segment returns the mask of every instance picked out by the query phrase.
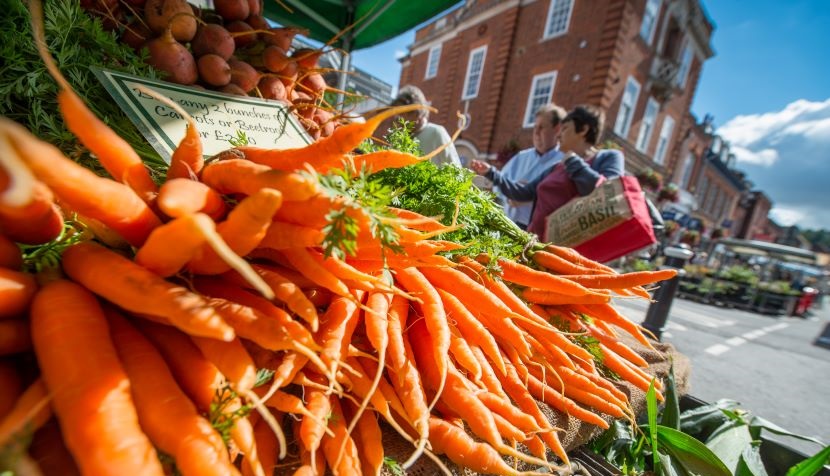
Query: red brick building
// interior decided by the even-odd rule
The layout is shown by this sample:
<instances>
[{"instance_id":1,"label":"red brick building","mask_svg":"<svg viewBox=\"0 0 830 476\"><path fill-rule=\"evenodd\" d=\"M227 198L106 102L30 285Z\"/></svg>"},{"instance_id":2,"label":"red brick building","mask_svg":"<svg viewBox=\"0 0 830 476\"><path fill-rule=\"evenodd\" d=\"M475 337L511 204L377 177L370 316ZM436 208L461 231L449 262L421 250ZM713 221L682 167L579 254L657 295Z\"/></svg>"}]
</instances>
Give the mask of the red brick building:
<instances>
[{"instance_id":1,"label":"red brick building","mask_svg":"<svg viewBox=\"0 0 830 476\"><path fill-rule=\"evenodd\" d=\"M613 140L625 149L629 173L650 165L667 177L679 160L686 158L686 136L693 125L689 110L704 61L713 55L709 40L714 27L697 0L468 0L465 5L417 31L408 56L402 59L401 85L416 84L439 111L432 119L453 131L456 127L456 110L468 114L469 124L457 144L460 154L469 158L494 158L499 150L516 140L521 147L530 147L534 110L551 101L567 108L584 103L600 106L606 113L605 140Z\"/></svg>"}]
</instances>

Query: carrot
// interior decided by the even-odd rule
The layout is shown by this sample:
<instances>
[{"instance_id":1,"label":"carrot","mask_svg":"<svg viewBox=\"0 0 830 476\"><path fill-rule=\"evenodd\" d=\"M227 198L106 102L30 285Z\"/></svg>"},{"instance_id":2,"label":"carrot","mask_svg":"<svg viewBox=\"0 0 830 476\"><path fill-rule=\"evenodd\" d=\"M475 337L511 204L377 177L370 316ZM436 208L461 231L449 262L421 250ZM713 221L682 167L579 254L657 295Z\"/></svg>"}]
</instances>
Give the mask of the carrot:
<instances>
[{"instance_id":1,"label":"carrot","mask_svg":"<svg viewBox=\"0 0 830 476\"><path fill-rule=\"evenodd\" d=\"M215 229L215 225L211 218L204 214L198 213L191 215L185 215L175 219L155 229L144 244L137 252L135 256L136 263L162 277L168 277L177 273L195 256L200 252L207 239L207 235L211 234L218 238Z\"/></svg>"},{"instance_id":2,"label":"carrot","mask_svg":"<svg viewBox=\"0 0 830 476\"><path fill-rule=\"evenodd\" d=\"M655 349L651 343L642 332L641 327L620 314L615 308L607 304L602 304L598 305L576 305L570 306L573 310L590 316L621 328L633 336L639 342L650 349Z\"/></svg>"},{"instance_id":3,"label":"carrot","mask_svg":"<svg viewBox=\"0 0 830 476\"><path fill-rule=\"evenodd\" d=\"M262 189L241 201L228 215L227 219L216 227L218 233L234 253L240 256L245 256L258 246L267 231L274 213L282 204L282 194L274 189ZM220 255L210 247L203 246L201 251L189 264L189 269L198 274L220 274L231 268Z\"/></svg>"},{"instance_id":4,"label":"carrot","mask_svg":"<svg viewBox=\"0 0 830 476\"><path fill-rule=\"evenodd\" d=\"M575 379L566 381L560 380L556 380L563 378L558 374L556 375L557 379L551 379L544 375L537 367L530 366L528 369L530 375L528 379L535 379L541 384L545 385L565 398L584 405L617 418L625 416L624 410L625 404L616 400L610 393L605 392L600 388L589 382L587 384L590 390L580 388L583 383ZM571 413L566 410L562 410L567 413Z\"/></svg>"},{"instance_id":5,"label":"carrot","mask_svg":"<svg viewBox=\"0 0 830 476\"><path fill-rule=\"evenodd\" d=\"M126 184L148 203L152 202L157 192L157 188L141 159L128 143L89 110L81 99L74 91L60 71L49 52L45 41L41 6L39 2L30 3L31 21L36 45L49 73L59 85L58 104L67 127L96 157L109 174L118 181Z\"/></svg>"},{"instance_id":6,"label":"carrot","mask_svg":"<svg viewBox=\"0 0 830 476\"><path fill-rule=\"evenodd\" d=\"M530 355L531 351L529 345L524 338L522 331L508 318L517 315L482 285L470 278L460 271L448 268L426 268L421 271L430 281L436 287L452 293L469 309L476 309L480 315L485 316L490 331L498 338L521 350L523 355Z\"/></svg>"},{"instance_id":7,"label":"carrot","mask_svg":"<svg viewBox=\"0 0 830 476\"><path fill-rule=\"evenodd\" d=\"M603 363L607 368L621 376L624 379L644 392L648 391L652 377L647 376L644 372L626 361L612 350L602 344L598 344L603 354ZM656 395L658 400L663 401L664 399L660 391L658 381L655 380Z\"/></svg>"},{"instance_id":8,"label":"carrot","mask_svg":"<svg viewBox=\"0 0 830 476\"><path fill-rule=\"evenodd\" d=\"M29 244L42 244L55 239L63 230L63 217L59 209L54 203L53 193L45 184L33 178L31 173L7 138L0 135L0 207L0 229L14 241ZM21 187L15 182L25 182Z\"/></svg>"},{"instance_id":9,"label":"carrot","mask_svg":"<svg viewBox=\"0 0 830 476\"><path fill-rule=\"evenodd\" d=\"M197 290L210 296L208 300L213 308L235 329L239 336L252 341L269 350L294 350L309 358L316 365L324 364L312 351L318 347L308 330L289 316L286 312L266 300L220 280L200 278L193 282Z\"/></svg>"},{"instance_id":10,"label":"carrot","mask_svg":"<svg viewBox=\"0 0 830 476\"><path fill-rule=\"evenodd\" d=\"M593 326L586 326L590 335L606 346L611 349L632 364L642 368L648 367L648 362L642 357L625 344L615 337Z\"/></svg>"},{"instance_id":11,"label":"carrot","mask_svg":"<svg viewBox=\"0 0 830 476\"><path fill-rule=\"evenodd\" d=\"M499 434L505 439L512 443L524 441L527 437L523 432L501 415L493 411L492 416Z\"/></svg>"},{"instance_id":12,"label":"carrot","mask_svg":"<svg viewBox=\"0 0 830 476\"><path fill-rule=\"evenodd\" d=\"M7 359L0 359L0 388L5 389L0 394L0 421L2 421L15 405L19 396L23 390L21 378L12 362Z\"/></svg>"},{"instance_id":13,"label":"carrot","mask_svg":"<svg viewBox=\"0 0 830 476\"><path fill-rule=\"evenodd\" d=\"M326 369L332 376L336 374L339 364L345 357L349 343L357 325L359 317L359 309L356 302L341 297L334 300L321 318L321 325L319 330L315 335L315 341L319 342L322 347L320 355Z\"/></svg>"},{"instance_id":14,"label":"carrot","mask_svg":"<svg viewBox=\"0 0 830 476\"><path fill-rule=\"evenodd\" d=\"M292 427L299 454L299 460L304 465L297 469L294 474L298 476L317 476L326 473L326 464L324 452L311 451L305 445L301 437L301 427L302 423L305 419L293 422ZM329 415L329 407L327 403L326 411ZM328 396L325 396L326 400L328 400Z\"/></svg>"},{"instance_id":15,"label":"carrot","mask_svg":"<svg viewBox=\"0 0 830 476\"><path fill-rule=\"evenodd\" d=\"M324 423L331 410L331 401L328 395L322 390L311 388L305 388L304 391L307 402L306 409L316 418L303 418L299 424L299 439L302 443L304 448L308 450L312 455L315 455L325 433L326 427ZM323 384L324 380L321 377L314 375L308 377ZM312 456L311 463L316 470L316 459ZM325 468L319 468L321 472Z\"/></svg>"},{"instance_id":16,"label":"carrot","mask_svg":"<svg viewBox=\"0 0 830 476\"><path fill-rule=\"evenodd\" d=\"M467 371L471 376L474 381L478 381L482 378L483 371L475 356L472 354L472 350L456 328L452 327L451 328L450 353L461 368Z\"/></svg>"},{"instance_id":17,"label":"carrot","mask_svg":"<svg viewBox=\"0 0 830 476\"><path fill-rule=\"evenodd\" d=\"M111 336L130 380L130 386L141 427L156 447L175 458L177 466L184 475L214 474L218 475L239 474L223 454L225 448L221 436L216 432L208 421L199 415L194 405L181 390L158 351L122 316L111 310L107 315Z\"/></svg>"},{"instance_id":18,"label":"carrot","mask_svg":"<svg viewBox=\"0 0 830 476\"><path fill-rule=\"evenodd\" d=\"M580 266L553 253L542 250L537 250L531 255L531 259L537 264L545 268L550 272L562 275L572 275L609 274L607 272L597 269Z\"/></svg>"},{"instance_id":19,"label":"carrot","mask_svg":"<svg viewBox=\"0 0 830 476\"><path fill-rule=\"evenodd\" d=\"M34 276L30 274L12 270L4 267L0 267L0 320L7 318L12 317L24 312L28 308L37 289L37 285Z\"/></svg>"},{"instance_id":20,"label":"carrot","mask_svg":"<svg viewBox=\"0 0 830 476\"><path fill-rule=\"evenodd\" d=\"M362 470L362 474L366 475L379 476L383 467L384 459L384 450L382 442L382 436L380 428L376 418L372 413L365 413L358 419L357 430L353 437L358 448L358 453L360 457Z\"/></svg>"},{"instance_id":21,"label":"carrot","mask_svg":"<svg viewBox=\"0 0 830 476\"><path fill-rule=\"evenodd\" d=\"M521 474L506 464L499 453L488 444L477 442L463 430L437 417L429 417L429 428L430 442L434 451L439 454L444 454L452 461L460 466L476 472L487 474L495 474L516 476Z\"/></svg>"},{"instance_id":22,"label":"carrot","mask_svg":"<svg viewBox=\"0 0 830 476\"><path fill-rule=\"evenodd\" d=\"M31 444L29 448L29 453L39 468L42 474L55 474L63 476L82 476L75 462L64 443L60 428L56 419L52 418L34 434Z\"/></svg>"},{"instance_id":23,"label":"carrot","mask_svg":"<svg viewBox=\"0 0 830 476\"><path fill-rule=\"evenodd\" d=\"M329 426L334 433L333 438L325 435L322 440L322 446L327 462L330 466L334 475L355 475L359 474L360 462L357 453L357 448L353 440L346 431L345 422L345 417L338 398L331 398L331 412L332 416L329 420ZM345 447L344 457L340 457L340 447ZM335 464L336 459L340 459L339 463Z\"/></svg>"},{"instance_id":24,"label":"carrot","mask_svg":"<svg viewBox=\"0 0 830 476\"><path fill-rule=\"evenodd\" d=\"M19 270L23 263L23 260L21 250L13 241L6 236L0 233L0 268L7 268L13 270ZM0 229L3 229L2 225L0 225Z\"/></svg>"},{"instance_id":25,"label":"carrot","mask_svg":"<svg viewBox=\"0 0 830 476\"><path fill-rule=\"evenodd\" d=\"M51 395L43 380L39 378L26 389L7 414L0 418L0 448L10 443L12 438L25 438L24 432L33 432L45 424L51 416L50 402Z\"/></svg>"},{"instance_id":26,"label":"carrot","mask_svg":"<svg viewBox=\"0 0 830 476\"><path fill-rule=\"evenodd\" d=\"M581 304L602 304L610 302L611 294L597 293L587 294L583 296L571 296L558 293L544 289L534 288L524 288L520 294L526 300L535 303L546 305Z\"/></svg>"},{"instance_id":27,"label":"carrot","mask_svg":"<svg viewBox=\"0 0 830 476\"><path fill-rule=\"evenodd\" d=\"M393 291L393 288L379 277L364 273L356 269L344 261L334 256L325 256L321 253L310 251L311 257L327 270L340 279L352 283L352 287L366 291L380 290L383 291Z\"/></svg>"},{"instance_id":28,"label":"carrot","mask_svg":"<svg viewBox=\"0 0 830 476\"><path fill-rule=\"evenodd\" d=\"M421 215L419 213L404 209L392 207L388 207L389 211L395 214L398 218L406 220L406 225L418 230L430 232L439 230L446 227L439 220Z\"/></svg>"},{"instance_id":29,"label":"carrot","mask_svg":"<svg viewBox=\"0 0 830 476\"><path fill-rule=\"evenodd\" d=\"M349 288L338 278L326 269L313 258L307 249L287 249L280 252L294 268L303 274L315 283L327 289L340 296L348 298L353 298L352 294Z\"/></svg>"},{"instance_id":30,"label":"carrot","mask_svg":"<svg viewBox=\"0 0 830 476\"><path fill-rule=\"evenodd\" d=\"M161 187L156 202L160 210L169 216L174 218L194 213L204 213L214 220L220 220L225 214L227 210L227 205L219 193L205 184L198 181L184 178L174 178L166 181Z\"/></svg>"},{"instance_id":31,"label":"carrot","mask_svg":"<svg viewBox=\"0 0 830 476\"><path fill-rule=\"evenodd\" d=\"M662 270L632 272L623 274L589 275L571 275L562 277L571 281L593 289L615 288L630 288L654 283L673 278L677 275L677 269L660 269Z\"/></svg>"},{"instance_id":32,"label":"carrot","mask_svg":"<svg viewBox=\"0 0 830 476\"><path fill-rule=\"evenodd\" d=\"M569 261L580 267L584 267L610 274L616 274L616 271L609 267L595 261L589 259L583 256L571 248L557 246L552 244L547 244L544 249L546 251Z\"/></svg>"},{"instance_id":33,"label":"carrot","mask_svg":"<svg viewBox=\"0 0 830 476\"><path fill-rule=\"evenodd\" d=\"M118 233L133 246L140 246L152 230L160 224L160 220L140 197L129 187L97 175L67 158L55 147L34 137L21 126L5 118L0 118L0 133L9 138L16 152L26 163L38 179L44 182L68 208L100 221Z\"/></svg>"},{"instance_id":34,"label":"carrot","mask_svg":"<svg viewBox=\"0 0 830 476\"><path fill-rule=\"evenodd\" d=\"M482 374L480 382L489 392L508 398L493 368L481 348L477 346L472 346L471 349L479 364L482 369Z\"/></svg>"},{"instance_id":35,"label":"carrot","mask_svg":"<svg viewBox=\"0 0 830 476\"><path fill-rule=\"evenodd\" d=\"M256 369L250 356L238 338L226 342L192 335L191 339L207 359L212 362L227 379L236 392L242 394L252 389L256 381Z\"/></svg>"},{"instance_id":36,"label":"carrot","mask_svg":"<svg viewBox=\"0 0 830 476\"><path fill-rule=\"evenodd\" d=\"M438 291L447 312L447 318L453 320L455 324L463 336L472 344L481 348L485 354L491 358L500 372L504 373L504 364L496 341L492 334L487 329L454 295L447 291L440 289Z\"/></svg>"},{"instance_id":37,"label":"carrot","mask_svg":"<svg viewBox=\"0 0 830 476\"><path fill-rule=\"evenodd\" d=\"M527 375L523 376L527 382L527 387L533 396L562 412L583 421L597 426L604 429L608 429L608 423L597 415L580 407L572 400L566 397L558 391L542 382L532 375Z\"/></svg>"},{"instance_id":38,"label":"carrot","mask_svg":"<svg viewBox=\"0 0 830 476\"><path fill-rule=\"evenodd\" d=\"M256 163L266 165L275 169L286 170L296 170L302 168L305 163L316 164L320 163L325 164L331 163L338 164L346 154L357 148L365 139L370 137L376 128L388 117L425 107L420 105L409 105L389 109L374 116L363 123L351 123L340 126L328 137L301 148L276 150L251 147L241 147L237 149L242 151L247 159Z\"/></svg>"},{"instance_id":39,"label":"carrot","mask_svg":"<svg viewBox=\"0 0 830 476\"><path fill-rule=\"evenodd\" d=\"M32 344L29 329L29 323L21 319L0 321L0 356L23 352L31 349Z\"/></svg>"},{"instance_id":40,"label":"carrot","mask_svg":"<svg viewBox=\"0 0 830 476\"><path fill-rule=\"evenodd\" d=\"M151 96L173 110L187 122L185 134L177 147L173 152L166 176L166 181L179 178L191 179L197 177L204 165L203 150L201 140L197 128L197 124L193 117L174 101L146 87L138 86L138 91Z\"/></svg>"},{"instance_id":41,"label":"carrot","mask_svg":"<svg viewBox=\"0 0 830 476\"><path fill-rule=\"evenodd\" d=\"M55 281L42 288L35 297L31 310L32 334L36 354L43 378L53 398L52 405L60 423L64 438L81 471L86 474L104 474L159 475L163 474L155 449L139 427L138 419L130 392L130 384L111 340L106 319L94 296L79 285L68 281Z\"/></svg>"},{"instance_id":42,"label":"carrot","mask_svg":"<svg viewBox=\"0 0 830 476\"><path fill-rule=\"evenodd\" d=\"M555 369L558 373L563 382L567 385L591 392L594 394L603 398L607 401L617 404L623 410L627 409L628 397L620 391L615 392L610 389L614 385L609 385L605 386L597 383L597 380L591 379L585 373L561 367Z\"/></svg>"},{"instance_id":43,"label":"carrot","mask_svg":"<svg viewBox=\"0 0 830 476\"><path fill-rule=\"evenodd\" d=\"M287 307L310 325L312 332L316 332L318 328L318 316L317 311L313 303L307 298L298 285L288 278L284 276L279 268L263 265L253 265L252 267L273 291L276 299L285 303ZM250 284L234 272L229 272L222 276L227 279L236 284L250 289Z\"/></svg>"},{"instance_id":44,"label":"carrot","mask_svg":"<svg viewBox=\"0 0 830 476\"><path fill-rule=\"evenodd\" d=\"M278 190L286 201L304 201L314 196L318 192L314 180L300 174L278 170L243 159L230 159L213 162L207 165L202 172L201 181L221 194L237 194L252 195L264 187Z\"/></svg>"},{"instance_id":45,"label":"carrot","mask_svg":"<svg viewBox=\"0 0 830 476\"><path fill-rule=\"evenodd\" d=\"M74 245L64 252L62 263L64 271L74 280L99 295L129 311L145 313L163 318L188 333L227 341L233 338L234 332L208 304L204 299L182 287L174 285L120 255L93 243L86 242Z\"/></svg>"},{"instance_id":46,"label":"carrot","mask_svg":"<svg viewBox=\"0 0 830 476\"><path fill-rule=\"evenodd\" d=\"M488 392L482 392L477 394L478 399L493 412L498 414L505 418L522 431L528 433L539 431L540 429L534 418L515 407L508 400L501 396Z\"/></svg>"},{"instance_id":47,"label":"carrot","mask_svg":"<svg viewBox=\"0 0 830 476\"><path fill-rule=\"evenodd\" d=\"M501 381L505 390L510 397L522 411L534 418L539 426L544 430L552 430L539 433L540 437L548 446L565 464L569 464L569 459L556 434L551 426L549 421L539 408L535 400L531 394L526 384L521 380L515 367L511 363L506 363L506 371Z\"/></svg>"},{"instance_id":48,"label":"carrot","mask_svg":"<svg viewBox=\"0 0 830 476\"><path fill-rule=\"evenodd\" d=\"M429 406L431 408L440 397L447 379L448 367L446 359L451 345L451 333L447 321L447 316L439 293L422 273L415 268L395 269L396 280L411 294L417 296L420 301L419 307L424 318L424 323L433 345L432 354L435 366L439 374L439 383L435 391L435 395Z\"/></svg>"},{"instance_id":49,"label":"carrot","mask_svg":"<svg viewBox=\"0 0 830 476\"><path fill-rule=\"evenodd\" d=\"M265 236L259 246L278 250L294 248L308 248L320 246L325 236L321 229L309 227L287 222L278 221L274 221L269 228Z\"/></svg>"},{"instance_id":50,"label":"carrot","mask_svg":"<svg viewBox=\"0 0 830 476\"><path fill-rule=\"evenodd\" d=\"M274 433L269 426L264 420L259 420L254 426L253 433L260 464L265 475L273 475L277 464L277 457L279 450L279 442ZM251 465L243 463L241 472L243 476L255 476L255 472L251 469Z\"/></svg>"},{"instance_id":51,"label":"carrot","mask_svg":"<svg viewBox=\"0 0 830 476\"><path fill-rule=\"evenodd\" d=\"M561 294L576 296L583 296L587 294L591 294L591 291L575 282L542 271L538 271L513 261L503 259L499 259L498 264L501 269L501 276L505 280L519 285L544 289Z\"/></svg>"}]
</instances>

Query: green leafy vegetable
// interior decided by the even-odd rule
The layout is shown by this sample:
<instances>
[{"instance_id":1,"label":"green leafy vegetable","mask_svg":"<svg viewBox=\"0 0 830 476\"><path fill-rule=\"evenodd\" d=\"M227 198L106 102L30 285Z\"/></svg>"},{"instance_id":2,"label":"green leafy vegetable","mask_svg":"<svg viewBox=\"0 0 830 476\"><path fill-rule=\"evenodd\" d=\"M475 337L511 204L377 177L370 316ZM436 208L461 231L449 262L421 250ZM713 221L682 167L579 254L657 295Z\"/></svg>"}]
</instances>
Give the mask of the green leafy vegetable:
<instances>
[{"instance_id":1,"label":"green leafy vegetable","mask_svg":"<svg viewBox=\"0 0 830 476\"><path fill-rule=\"evenodd\" d=\"M104 30L100 20L94 19L84 11L79 2L51 2L44 2L45 31L47 44L66 78L92 111L132 146L150 168L156 178L163 177L167 166L112 99L92 71L91 67L100 67L150 78L158 77L153 69L144 62L144 55L136 53L128 46L119 42L114 34ZM0 69L0 113L22 124L38 137L58 147L69 157L102 175L106 174L97 162L66 127L59 112L57 101L58 86L48 73L35 47L26 3L22 0L11 0L3 3L3 12L0 16L0 55L3 59Z\"/></svg>"}]
</instances>

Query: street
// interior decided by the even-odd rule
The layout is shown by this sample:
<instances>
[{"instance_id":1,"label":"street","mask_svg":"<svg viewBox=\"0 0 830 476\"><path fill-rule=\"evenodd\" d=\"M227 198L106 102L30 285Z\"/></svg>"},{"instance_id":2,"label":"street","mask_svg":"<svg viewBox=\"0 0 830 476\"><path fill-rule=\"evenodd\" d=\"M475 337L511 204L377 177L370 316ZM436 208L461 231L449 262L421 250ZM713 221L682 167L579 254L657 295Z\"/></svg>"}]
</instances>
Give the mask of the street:
<instances>
[{"instance_id":1,"label":"street","mask_svg":"<svg viewBox=\"0 0 830 476\"><path fill-rule=\"evenodd\" d=\"M816 340L830 323L830 307L825 302L824 309L814 309L808 318L770 316L700 304L678 298L674 300L662 340L675 346L677 350L690 358L692 365L689 394L707 402L728 398L740 402L742 408L796 434L816 437L830 445L830 348L815 345ZM614 306L637 324L643 321L649 303L639 300L617 300ZM810 456L821 448L816 444L791 438L773 438Z\"/></svg>"}]
</instances>

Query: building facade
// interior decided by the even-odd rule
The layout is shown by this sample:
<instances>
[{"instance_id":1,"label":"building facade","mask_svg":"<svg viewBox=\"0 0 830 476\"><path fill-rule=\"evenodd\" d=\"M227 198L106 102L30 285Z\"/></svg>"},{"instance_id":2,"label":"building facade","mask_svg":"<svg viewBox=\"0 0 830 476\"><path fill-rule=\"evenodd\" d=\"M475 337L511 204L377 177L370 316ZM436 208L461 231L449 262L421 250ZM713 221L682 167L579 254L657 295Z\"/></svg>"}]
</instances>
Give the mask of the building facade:
<instances>
[{"instance_id":1,"label":"building facade","mask_svg":"<svg viewBox=\"0 0 830 476\"><path fill-rule=\"evenodd\" d=\"M607 115L603 140L612 140L625 150L627 170L632 173L649 166L665 175L687 156L689 144L684 140L695 123L687 118L704 61L714 54L709 42L714 27L697 0L470 0L463 6L418 30L408 55L402 59L401 85L412 84L419 86L437 109L432 119L453 131L457 126L456 110L466 114L469 123L457 143L460 153L469 158L492 159L512 141L528 148L532 142L532 126L535 112L542 104L554 102L566 108L585 103L601 107Z\"/></svg>"}]
</instances>

